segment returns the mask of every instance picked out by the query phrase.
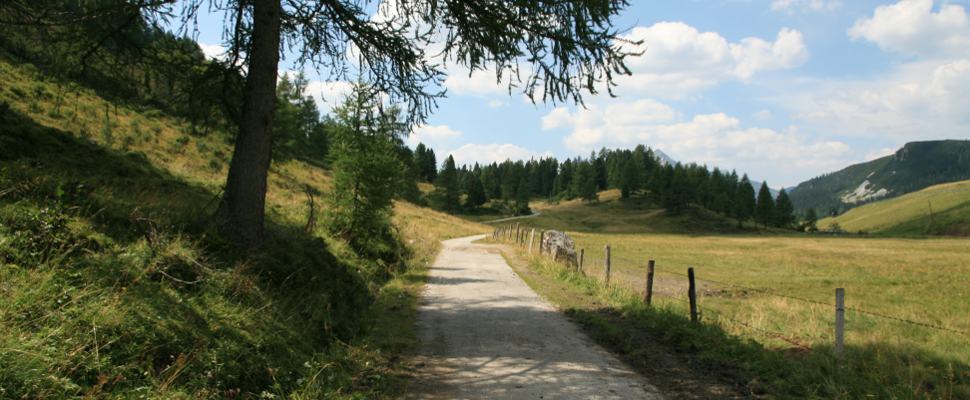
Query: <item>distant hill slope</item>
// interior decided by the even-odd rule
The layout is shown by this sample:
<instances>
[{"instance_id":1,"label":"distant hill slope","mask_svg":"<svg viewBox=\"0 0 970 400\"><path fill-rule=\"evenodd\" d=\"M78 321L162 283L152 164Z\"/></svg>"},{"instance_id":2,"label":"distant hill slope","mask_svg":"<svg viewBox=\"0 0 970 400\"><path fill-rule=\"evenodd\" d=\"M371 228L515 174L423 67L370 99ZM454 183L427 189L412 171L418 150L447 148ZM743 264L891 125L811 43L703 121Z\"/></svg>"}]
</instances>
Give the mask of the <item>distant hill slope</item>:
<instances>
[{"instance_id":1,"label":"distant hill slope","mask_svg":"<svg viewBox=\"0 0 970 400\"><path fill-rule=\"evenodd\" d=\"M820 228L826 229L837 223L841 229L851 232L862 231L883 234L918 235L929 234L970 236L970 180L937 185L895 198L869 204L855 208L839 216L825 219L819 222Z\"/></svg>"},{"instance_id":2,"label":"distant hill slope","mask_svg":"<svg viewBox=\"0 0 970 400\"><path fill-rule=\"evenodd\" d=\"M936 184L970 179L970 141L956 140L910 142L894 154L864 163L856 164L839 171L814 178L798 185L791 194L791 199L798 210L814 208L821 214L828 214L833 210L840 212L872 201L899 196Z\"/></svg>"},{"instance_id":3,"label":"distant hill slope","mask_svg":"<svg viewBox=\"0 0 970 400\"><path fill-rule=\"evenodd\" d=\"M678 215L669 214L660 207L644 197L635 197L628 199L620 199L620 190L610 189L599 193L599 201L590 203L577 199L553 203L543 201L530 203L530 207L538 216L508 223L519 222L524 225L546 229L587 232L612 233L721 233L738 232L737 224L734 220L702 208L692 207Z\"/></svg>"}]
</instances>

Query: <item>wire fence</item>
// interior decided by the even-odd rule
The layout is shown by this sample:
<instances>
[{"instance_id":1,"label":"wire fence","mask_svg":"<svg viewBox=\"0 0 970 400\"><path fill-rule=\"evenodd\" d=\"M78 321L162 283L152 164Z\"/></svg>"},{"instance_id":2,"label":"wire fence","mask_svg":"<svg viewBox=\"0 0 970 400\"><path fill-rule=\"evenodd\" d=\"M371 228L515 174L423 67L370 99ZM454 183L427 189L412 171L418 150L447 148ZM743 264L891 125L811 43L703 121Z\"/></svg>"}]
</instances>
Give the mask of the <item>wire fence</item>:
<instances>
[{"instance_id":1,"label":"wire fence","mask_svg":"<svg viewBox=\"0 0 970 400\"><path fill-rule=\"evenodd\" d=\"M683 289L690 283L685 279L691 279L708 293L729 288L747 293L753 293L793 301L814 308L822 307L831 310L861 314L866 316L959 336L963 338L970 338L970 332L933 323L873 311L859 307L848 306L786 293L782 293L762 287L754 287L738 283L706 278L692 278L689 274L655 266L652 272L677 278L681 284L674 288L657 286L655 281L652 287L648 287L650 280L645 276L641 279L619 271L641 271L648 263L644 260L633 260L622 255L622 249L611 248L609 252L583 252L576 261L577 271L585 275L599 279L609 279L608 285L621 288L645 295L648 291L651 297L657 297L680 304L691 304L687 296L675 294L687 292ZM693 311L715 318L719 322L732 325L759 336L786 342L796 348L811 349L812 340L808 340L782 332L764 328L744 321L722 310L717 309L710 305L706 305ZM543 253L542 244L544 234L539 231L525 233L526 228L510 225L496 230L492 237L514 242L529 248L535 247L539 253ZM538 239L537 245L532 243L533 238ZM836 333L835 337L840 337L842 333ZM617 268L623 266L628 268Z\"/></svg>"}]
</instances>

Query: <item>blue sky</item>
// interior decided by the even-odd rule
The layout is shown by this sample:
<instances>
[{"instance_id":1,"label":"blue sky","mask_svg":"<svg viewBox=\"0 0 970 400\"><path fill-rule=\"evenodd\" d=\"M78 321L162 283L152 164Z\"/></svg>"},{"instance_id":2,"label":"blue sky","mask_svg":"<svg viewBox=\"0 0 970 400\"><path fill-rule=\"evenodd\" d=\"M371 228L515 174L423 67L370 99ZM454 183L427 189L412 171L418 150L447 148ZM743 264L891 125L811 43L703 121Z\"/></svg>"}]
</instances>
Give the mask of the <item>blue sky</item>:
<instances>
[{"instance_id":1,"label":"blue sky","mask_svg":"<svg viewBox=\"0 0 970 400\"><path fill-rule=\"evenodd\" d=\"M460 67L452 66L445 84L449 94L425 125L416 128L408 143L425 142L440 155L453 154L461 164L547 155L561 157L581 156L601 147L631 148L639 143L661 149L675 159L738 170L776 186L791 186L811 177L889 153L910 140L970 139L970 0L955 1L923 0L880 1L840 0L730 0L688 1L634 0L615 22L630 38L644 40L643 55L628 61L634 75L619 80L618 97L587 96L587 109L570 104L534 105L518 92L510 96L487 71L470 76ZM318 98L324 111L345 92L345 82L329 82L308 70L313 81L307 93ZM220 18L203 16L197 40L210 55L218 54L221 41Z\"/></svg>"}]
</instances>

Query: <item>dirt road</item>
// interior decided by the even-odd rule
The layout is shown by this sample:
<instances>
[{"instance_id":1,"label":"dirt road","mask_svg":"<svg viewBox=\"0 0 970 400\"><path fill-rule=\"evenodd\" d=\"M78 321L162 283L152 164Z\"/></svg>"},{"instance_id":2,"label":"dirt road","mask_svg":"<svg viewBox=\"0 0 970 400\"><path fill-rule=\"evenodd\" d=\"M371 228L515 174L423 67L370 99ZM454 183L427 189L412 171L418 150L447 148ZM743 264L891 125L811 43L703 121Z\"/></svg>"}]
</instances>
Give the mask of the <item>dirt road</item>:
<instances>
[{"instance_id":1,"label":"dirt road","mask_svg":"<svg viewBox=\"0 0 970 400\"><path fill-rule=\"evenodd\" d=\"M614 357L592 342L561 314L529 288L509 267L496 248L471 243L483 236L447 240L430 272L429 282L419 310L417 329L422 346L415 362L418 376L409 393L409 399L657 399L663 398L656 389Z\"/></svg>"}]
</instances>

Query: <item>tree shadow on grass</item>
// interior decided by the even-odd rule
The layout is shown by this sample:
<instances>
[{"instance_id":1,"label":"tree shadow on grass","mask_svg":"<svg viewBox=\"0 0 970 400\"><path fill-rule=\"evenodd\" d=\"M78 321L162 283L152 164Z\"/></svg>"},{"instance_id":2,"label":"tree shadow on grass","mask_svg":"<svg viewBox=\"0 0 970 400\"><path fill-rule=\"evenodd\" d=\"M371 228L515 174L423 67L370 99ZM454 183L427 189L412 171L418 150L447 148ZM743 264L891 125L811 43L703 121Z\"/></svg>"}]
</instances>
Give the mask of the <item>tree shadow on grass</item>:
<instances>
[{"instance_id":1,"label":"tree shadow on grass","mask_svg":"<svg viewBox=\"0 0 970 400\"><path fill-rule=\"evenodd\" d=\"M258 250L244 252L212 232L207 219L216 206L219 194L199 184L189 182L152 165L142 154L111 150L59 130L40 125L16 111L8 110L0 114L0 208L55 209L91 225L83 234L104 244L87 252L76 252L58 265L25 265L29 268L52 268L73 286L94 288L102 298L117 298L118 311L124 316L124 322L103 328L99 340L115 343L102 354L120 367L119 389L171 378L170 385L183 385L190 390L213 388L259 393L275 385L292 388L309 358L327 350L337 340L348 340L360 334L367 322L363 315L374 299L368 285L373 277L362 274L361 266L339 259L321 238L304 233L301 228L267 220L267 240ZM99 387L99 371L77 367L62 376L84 388ZM26 327L24 334L35 334L54 327Z\"/></svg>"},{"instance_id":2,"label":"tree shadow on grass","mask_svg":"<svg viewBox=\"0 0 970 400\"><path fill-rule=\"evenodd\" d=\"M771 398L939 398L949 399L970 398L970 367L964 362L915 348L883 344L861 346L847 345L842 360L835 359L832 346L819 346L809 349L768 349L757 342L730 334L717 325L708 323L694 324L686 316L661 308L652 308L641 305L630 305L623 308L569 309L567 314L598 342L620 355L629 364L662 387L668 397L689 399L766 397Z\"/></svg>"}]
</instances>

